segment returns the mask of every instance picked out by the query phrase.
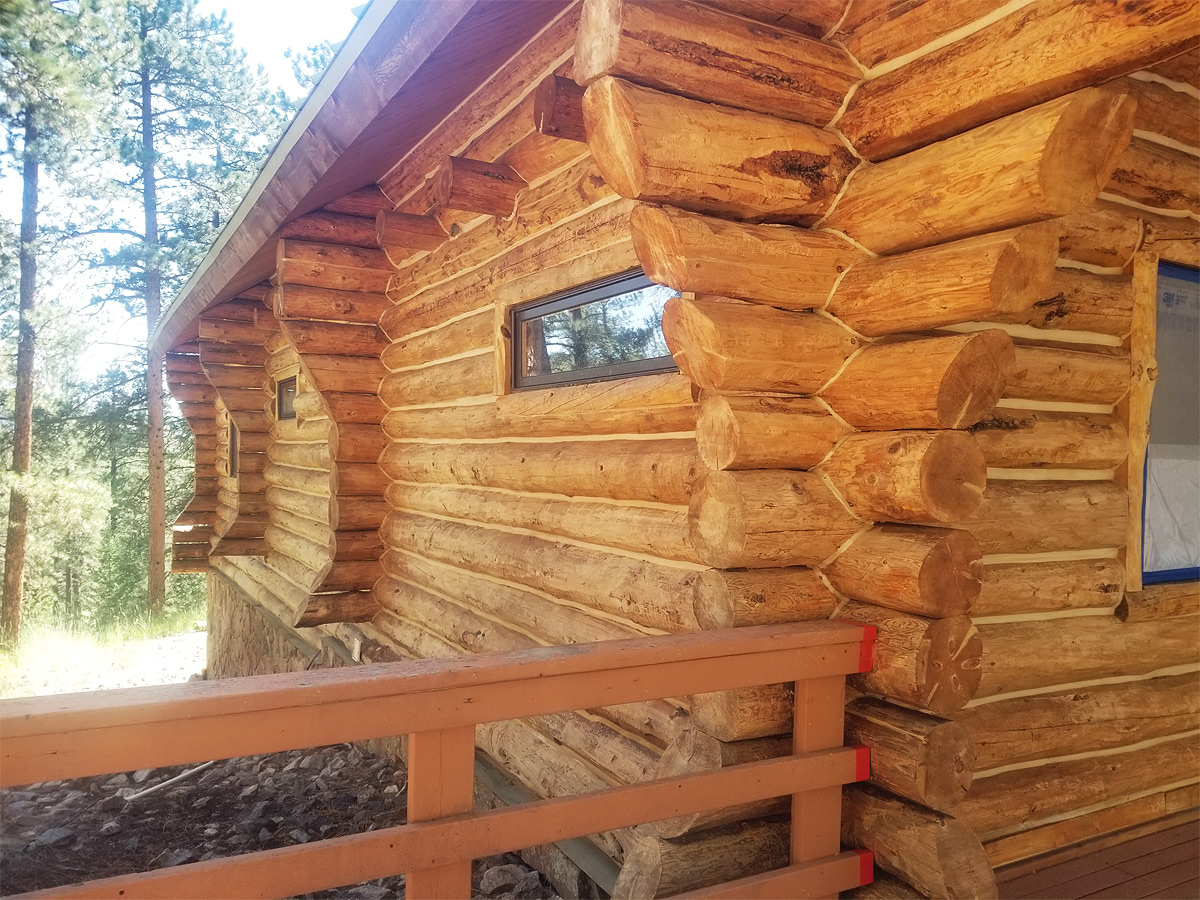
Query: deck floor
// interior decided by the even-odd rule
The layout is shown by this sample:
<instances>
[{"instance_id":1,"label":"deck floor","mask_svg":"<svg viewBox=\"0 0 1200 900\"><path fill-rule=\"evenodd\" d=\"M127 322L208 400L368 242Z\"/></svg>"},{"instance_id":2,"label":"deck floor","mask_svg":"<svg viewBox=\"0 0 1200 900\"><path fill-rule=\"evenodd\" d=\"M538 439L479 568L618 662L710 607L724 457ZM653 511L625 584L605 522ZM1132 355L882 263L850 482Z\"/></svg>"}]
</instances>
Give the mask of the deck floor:
<instances>
[{"instance_id":1,"label":"deck floor","mask_svg":"<svg viewBox=\"0 0 1200 900\"><path fill-rule=\"evenodd\" d=\"M1050 863L1044 868L1005 881L1003 870L997 873L1000 879L999 892L1001 900L1145 900L1151 898L1171 898L1175 900L1200 900L1200 820L1193 820L1162 831L1082 855L1065 862Z\"/></svg>"}]
</instances>

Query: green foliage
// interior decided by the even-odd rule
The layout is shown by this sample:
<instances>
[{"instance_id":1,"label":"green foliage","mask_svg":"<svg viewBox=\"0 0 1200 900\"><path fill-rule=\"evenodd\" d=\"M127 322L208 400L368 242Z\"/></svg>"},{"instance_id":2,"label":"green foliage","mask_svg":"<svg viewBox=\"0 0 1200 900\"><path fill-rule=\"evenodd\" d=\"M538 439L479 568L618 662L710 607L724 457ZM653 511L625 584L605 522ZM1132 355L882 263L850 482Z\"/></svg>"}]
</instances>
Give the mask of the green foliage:
<instances>
[{"instance_id":1,"label":"green foliage","mask_svg":"<svg viewBox=\"0 0 1200 900\"><path fill-rule=\"evenodd\" d=\"M303 95L307 96L320 80L335 56L338 48L326 40L300 51L286 50L284 56L290 60L294 77L301 89Z\"/></svg>"}]
</instances>

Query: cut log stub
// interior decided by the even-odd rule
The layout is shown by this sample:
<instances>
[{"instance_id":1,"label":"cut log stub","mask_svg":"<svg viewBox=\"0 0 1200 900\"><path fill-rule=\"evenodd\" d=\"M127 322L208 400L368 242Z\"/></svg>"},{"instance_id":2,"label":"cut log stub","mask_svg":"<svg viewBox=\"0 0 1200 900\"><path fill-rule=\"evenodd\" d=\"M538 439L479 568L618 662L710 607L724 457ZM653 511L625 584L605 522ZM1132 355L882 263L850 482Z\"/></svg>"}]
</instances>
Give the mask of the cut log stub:
<instances>
[{"instance_id":1,"label":"cut log stub","mask_svg":"<svg viewBox=\"0 0 1200 900\"><path fill-rule=\"evenodd\" d=\"M873 850L876 865L917 888L924 896L962 900L996 900L998 891L992 867L980 841L971 828L951 817L931 811L871 786L850 784L843 790L842 839L845 845Z\"/></svg>"},{"instance_id":2,"label":"cut log stub","mask_svg":"<svg viewBox=\"0 0 1200 900\"><path fill-rule=\"evenodd\" d=\"M948 811L965 797L973 778L975 752L970 734L962 724L900 707L872 698L859 698L846 707L846 743L866 745L871 751L871 781L894 793L936 810Z\"/></svg>"},{"instance_id":3,"label":"cut log stub","mask_svg":"<svg viewBox=\"0 0 1200 900\"><path fill-rule=\"evenodd\" d=\"M440 208L464 211L505 218L514 212L518 196L526 186L526 181L510 167L501 163L486 162L462 157L450 157L439 173L435 191L437 204Z\"/></svg>"},{"instance_id":4,"label":"cut log stub","mask_svg":"<svg viewBox=\"0 0 1200 900\"><path fill-rule=\"evenodd\" d=\"M794 701L794 691L792 683L757 686L693 695L689 704L692 720L703 731L722 741L738 741L784 734L792 729Z\"/></svg>"},{"instance_id":5,"label":"cut log stub","mask_svg":"<svg viewBox=\"0 0 1200 900\"><path fill-rule=\"evenodd\" d=\"M1140 591L1129 591L1121 601L1116 610L1116 617L1124 622L1136 622L1150 619L1175 618L1186 616L1194 616L1200 613L1200 586L1195 582L1180 584L1161 584L1147 587Z\"/></svg>"},{"instance_id":6,"label":"cut log stub","mask_svg":"<svg viewBox=\"0 0 1200 900\"><path fill-rule=\"evenodd\" d=\"M1014 357L1011 339L1001 330L989 330L970 334L926 338L871 345L849 361L842 373L820 394L833 409L853 427L868 430L915 428L948 429L969 427L991 412L1009 379Z\"/></svg>"},{"instance_id":7,"label":"cut log stub","mask_svg":"<svg viewBox=\"0 0 1200 900\"><path fill-rule=\"evenodd\" d=\"M551 137L578 142L586 142L586 135L583 111L584 88L571 79L556 75L549 75L540 83L535 91L533 105L534 125L538 133Z\"/></svg>"},{"instance_id":8,"label":"cut log stub","mask_svg":"<svg viewBox=\"0 0 1200 900\"><path fill-rule=\"evenodd\" d=\"M989 321L998 313L1022 312L1047 295L1058 252L1057 229L1050 223L1041 223L897 255L855 262L836 287L825 309L863 335L878 336L979 320Z\"/></svg>"},{"instance_id":9,"label":"cut log stub","mask_svg":"<svg viewBox=\"0 0 1200 900\"><path fill-rule=\"evenodd\" d=\"M810 394L825 386L862 342L851 332L831 319L814 314L795 313L731 301L676 297L667 301L662 320L664 337L680 370L702 389L718 391L755 391Z\"/></svg>"},{"instance_id":10,"label":"cut log stub","mask_svg":"<svg viewBox=\"0 0 1200 900\"><path fill-rule=\"evenodd\" d=\"M843 49L768 24L756 23L698 3L675 0L585 0L575 52L575 78L586 85L605 75L617 76L653 88L821 126L828 124L839 110L847 93L861 78L858 68Z\"/></svg>"},{"instance_id":11,"label":"cut log stub","mask_svg":"<svg viewBox=\"0 0 1200 900\"><path fill-rule=\"evenodd\" d=\"M738 472L708 472L692 496L689 509L689 532L693 545L703 561L717 568L815 565L830 557L844 541L861 528L863 523L850 514L828 484L816 473L773 470L753 470Z\"/></svg>"},{"instance_id":12,"label":"cut log stub","mask_svg":"<svg viewBox=\"0 0 1200 900\"><path fill-rule=\"evenodd\" d=\"M695 586L694 609L697 621L702 629L715 629L822 619L829 618L837 604L837 599L815 570L803 567L737 570L710 569L702 573Z\"/></svg>"},{"instance_id":13,"label":"cut log stub","mask_svg":"<svg viewBox=\"0 0 1200 900\"><path fill-rule=\"evenodd\" d=\"M849 676L848 683L857 690L890 698L944 716L959 709L974 697L980 683L983 646L979 634L967 616L930 619L858 602L850 602L841 609L838 618L875 626L879 629L875 647L875 666L872 671Z\"/></svg>"},{"instance_id":14,"label":"cut log stub","mask_svg":"<svg viewBox=\"0 0 1200 900\"><path fill-rule=\"evenodd\" d=\"M968 614L980 592L981 586L979 567L982 552L978 542L966 531L883 524L861 534L822 571L839 592L856 600L931 618L943 618Z\"/></svg>"},{"instance_id":15,"label":"cut log stub","mask_svg":"<svg viewBox=\"0 0 1200 900\"><path fill-rule=\"evenodd\" d=\"M842 439L818 470L827 475L853 510L864 519L920 524L958 521L972 514L981 501L986 484L986 464L982 453L972 436L962 430L880 432L853 434Z\"/></svg>"},{"instance_id":16,"label":"cut log stub","mask_svg":"<svg viewBox=\"0 0 1200 900\"><path fill-rule=\"evenodd\" d=\"M713 105L634 85L606 76L590 85L584 99L589 145L603 176L621 196L744 220L813 224L830 206L848 175L858 164L854 156L834 135L811 126L760 114Z\"/></svg>"},{"instance_id":17,"label":"cut log stub","mask_svg":"<svg viewBox=\"0 0 1200 900\"><path fill-rule=\"evenodd\" d=\"M1135 102L1125 92L1110 87L1088 88L857 172L823 226L845 233L875 253L894 253L1070 214L1092 202L1108 182L1132 135Z\"/></svg>"},{"instance_id":18,"label":"cut log stub","mask_svg":"<svg viewBox=\"0 0 1200 900\"><path fill-rule=\"evenodd\" d=\"M837 235L788 226L739 223L673 208L639 203L629 217L635 250L646 274L654 281L684 291L727 296L785 309L804 310L823 306L840 273L865 255Z\"/></svg>"},{"instance_id":19,"label":"cut log stub","mask_svg":"<svg viewBox=\"0 0 1200 900\"><path fill-rule=\"evenodd\" d=\"M384 210L377 212L375 223L376 240L379 247L393 263L406 257L414 251L434 250L448 239L448 235L439 221L431 216L421 216Z\"/></svg>"},{"instance_id":20,"label":"cut log stub","mask_svg":"<svg viewBox=\"0 0 1200 900\"><path fill-rule=\"evenodd\" d=\"M832 415L821 401L802 398L707 394L701 398L696 429L698 451L702 461L711 469L744 469L767 468L804 469L813 467L826 457L841 438L850 433L849 427Z\"/></svg>"}]
</instances>

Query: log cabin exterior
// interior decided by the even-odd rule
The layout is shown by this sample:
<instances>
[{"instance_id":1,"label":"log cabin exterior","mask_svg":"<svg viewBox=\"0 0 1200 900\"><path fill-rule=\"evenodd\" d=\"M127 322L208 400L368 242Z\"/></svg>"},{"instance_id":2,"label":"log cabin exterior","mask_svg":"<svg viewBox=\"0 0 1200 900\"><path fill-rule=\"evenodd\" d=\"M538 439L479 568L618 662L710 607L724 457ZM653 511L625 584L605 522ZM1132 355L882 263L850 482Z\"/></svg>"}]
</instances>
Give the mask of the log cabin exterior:
<instances>
[{"instance_id":1,"label":"log cabin exterior","mask_svg":"<svg viewBox=\"0 0 1200 900\"><path fill-rule=\"evenodd\" d=\"M1192 0L957 2L946 0L595 0L374 2L155 337L171 389L196 434L196 494L174 531L175 570L209 572L212 673L443 656L837 616L879 626L875 670L851 679L846 735L872 748L871 784L844 790L843 844L874 851L879 876L856 897L995 897L994 869L1072 842L1194 810L1200 803L1200 638L1196 585L1142 586L1143 481L1154 378L1157 263L1200 267L1200 9ZM478 747L534 795L554 796L780 755L793 710L783 687L677 698L478 727ZM672 291L661 320L674 371L546 387L515 387L514 308L636 269ZM618 897L664 896L787 863L785 806L767 803L593 837L608 866L600 887ZM543 849L537 863L567 884L565 857Z\"/></svg>"}]
</instances>

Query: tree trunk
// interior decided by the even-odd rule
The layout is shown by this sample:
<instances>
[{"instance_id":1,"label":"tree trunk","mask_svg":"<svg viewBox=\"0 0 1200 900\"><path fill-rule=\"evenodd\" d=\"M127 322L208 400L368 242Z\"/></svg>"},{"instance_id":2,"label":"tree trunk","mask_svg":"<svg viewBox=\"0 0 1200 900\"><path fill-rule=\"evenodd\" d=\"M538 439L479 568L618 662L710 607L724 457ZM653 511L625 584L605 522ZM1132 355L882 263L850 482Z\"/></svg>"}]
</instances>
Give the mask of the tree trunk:
<instances>
[{"instance_id":1,"label":"tree trunk","mask_svg":"<svg viewBox=\"0 0 1200 900\"><path fill-rule=\"evenodd\" d=\"M166 558L164 545L166 530L165 501L165 458L163 424L163 390L161 361L149 355L150 341L158 321L161 303L161 274L158 256L158 236L154 128L149 62L143 59L141 70L142 167L145 234L145 301L147 324L148 375L147 386L149 461L148 595L148 606L151 613L161 612L165 603ZM143 21L141 38L146 40L146 25Z\"/></svg>"},{"instance_id":2,"label":"tree trunk","mask_svg":"<svg viewBox=\"0 0 1200 900\"><path fill-rule=\"evenodd\" d=\"M33 245L37 231L39 161L35 147L39 134L33 110L26 107L22 171L23 188L20 239L19 337L17 358L12 471L17 479L10 491L9 520L6 544L2 603L0 607L0 644L14 646L19 639L23 594L23 577L28 530L28 499L22 479L31 468L32 418L36 335L31 321L36 299L36 257Z\"/></svg>"}]
</instances>

